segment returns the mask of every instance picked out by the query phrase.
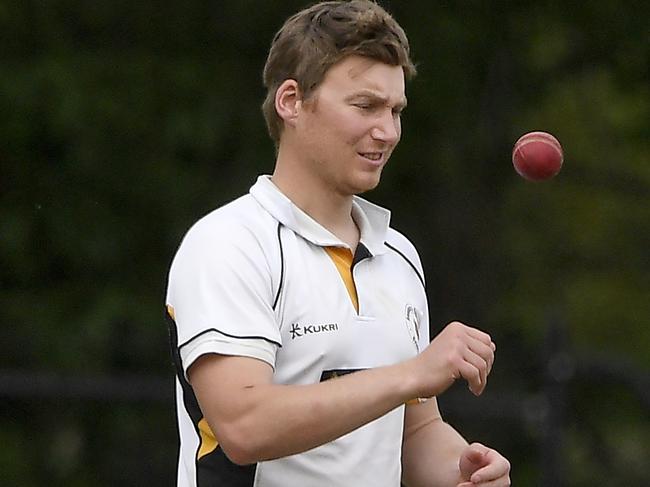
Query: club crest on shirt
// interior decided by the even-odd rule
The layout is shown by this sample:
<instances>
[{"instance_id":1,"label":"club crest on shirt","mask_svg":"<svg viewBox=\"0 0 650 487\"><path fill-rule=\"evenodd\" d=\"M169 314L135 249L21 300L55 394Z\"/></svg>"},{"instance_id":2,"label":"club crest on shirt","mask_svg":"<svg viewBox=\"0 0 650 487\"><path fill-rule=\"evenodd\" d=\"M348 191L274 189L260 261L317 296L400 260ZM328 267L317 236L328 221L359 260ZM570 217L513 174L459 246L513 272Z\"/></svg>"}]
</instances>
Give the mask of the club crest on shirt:
<instances>
[{"instance_id":1,"label":"club crest on shirt","mask_svg":"<svg viewBox=\"0 0 650 487\"><path fill-rule=\"evenodd\" d=\"M418 311L416 307L408 303L405 308L405 321L407 329L417 351L419 352L420 324L420 320Z\"/></svg>"}]
</instances>

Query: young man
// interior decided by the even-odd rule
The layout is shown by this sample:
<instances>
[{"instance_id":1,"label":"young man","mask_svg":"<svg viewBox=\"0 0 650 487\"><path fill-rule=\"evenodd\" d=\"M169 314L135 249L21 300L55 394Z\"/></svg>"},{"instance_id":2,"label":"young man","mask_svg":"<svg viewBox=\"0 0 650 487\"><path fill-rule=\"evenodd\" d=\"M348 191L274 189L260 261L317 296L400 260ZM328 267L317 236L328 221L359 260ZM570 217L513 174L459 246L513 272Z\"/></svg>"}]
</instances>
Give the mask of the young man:
<instances>
[{"instance_id":1,"label":"young man","mask_svg":"<svg viewBox=\"0 0 650 487\"><path fill-rule=\"evenodd\" d=\"M209 214L194 225L184 239L171 267L167 300L177 377L178 422L181 439L178 486L336 487L419 486L509 486L509 462L498 453L478 443L470 445L441 418L435 398L457 379L464 379L475 394L482 394L494 359L495 346L487 334L454 321L429 343L429 322L422 269L416 250L405 237L389 227L389 212L356 196L375 187L401 134L400 113L406 105L405 78L415 74L404 31L380 6L365 0L322 3L299 12L287 21L274 39L263 74L268 93L263 109L278 154L272 177L261 176L248 194Z\"/></svg>"}]
</instances>

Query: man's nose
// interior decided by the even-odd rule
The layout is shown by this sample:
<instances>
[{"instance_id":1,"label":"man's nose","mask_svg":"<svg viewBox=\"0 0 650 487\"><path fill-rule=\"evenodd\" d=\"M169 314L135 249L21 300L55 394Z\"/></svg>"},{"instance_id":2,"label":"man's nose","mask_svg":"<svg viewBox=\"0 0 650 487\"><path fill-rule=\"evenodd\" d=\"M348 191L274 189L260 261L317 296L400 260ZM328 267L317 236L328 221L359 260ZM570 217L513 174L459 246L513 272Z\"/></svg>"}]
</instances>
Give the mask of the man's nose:
<instances>
[{"instance_id":1,"label":"man's nose","mask_svg":"<svg viewBox=\"0 0 650 487\"><path fill-rule=\"evenodd\" d=\"M391 110L383 113L381 117L377 121L377 123L371 132L372 138L386 143L392 145L396 144L399 141L401 133L401 129L399 116L394 114Z\"/></svg>"}]
</instances>

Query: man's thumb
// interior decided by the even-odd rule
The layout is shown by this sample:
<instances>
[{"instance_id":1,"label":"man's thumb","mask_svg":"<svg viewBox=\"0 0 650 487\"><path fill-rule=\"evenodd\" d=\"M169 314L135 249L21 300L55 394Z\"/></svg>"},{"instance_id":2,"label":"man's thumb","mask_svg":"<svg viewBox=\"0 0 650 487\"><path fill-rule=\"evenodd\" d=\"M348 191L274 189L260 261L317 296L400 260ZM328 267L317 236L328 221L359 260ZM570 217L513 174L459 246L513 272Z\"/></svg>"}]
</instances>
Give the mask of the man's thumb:
<instances>
[{"instance_id":1,"label":"man's thumb","mask_svg":"<svg viewBox=\"0 0 650 487\"><path fill-rule=\"evenodd\" d=\"M468 480L472 473L474 472L484 464L484 459L485 451L477 445L472 445L465 449L459 460L459 469L464 478Z\"/></svg>"}]
</instances>

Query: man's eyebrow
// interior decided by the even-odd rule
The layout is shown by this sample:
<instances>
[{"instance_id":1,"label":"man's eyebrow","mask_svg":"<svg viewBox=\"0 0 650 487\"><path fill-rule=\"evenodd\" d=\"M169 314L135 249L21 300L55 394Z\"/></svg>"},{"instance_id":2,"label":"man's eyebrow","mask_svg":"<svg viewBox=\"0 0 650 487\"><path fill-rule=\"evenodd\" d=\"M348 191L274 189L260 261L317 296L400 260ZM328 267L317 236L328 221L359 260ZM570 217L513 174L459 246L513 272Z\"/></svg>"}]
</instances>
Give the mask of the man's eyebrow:
<instances>
[{"instance_id":1,"label":"man's eyebrow","mask_svg":"<svg viewBox=\"0 0 650 487\"><path fill-rule=\"evenodd\" d=\"M368 99L385 104L387 104L389 99L388 97L379 94L373 91L366 90L362 90L351 94L346 97L344 101L348 102L352 101L356 99L364 98ZM400 109L404 109L407 105L407 100L404 96L395 106Z\"/></svg>"}]
</instances>

